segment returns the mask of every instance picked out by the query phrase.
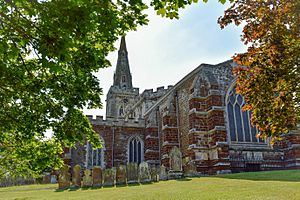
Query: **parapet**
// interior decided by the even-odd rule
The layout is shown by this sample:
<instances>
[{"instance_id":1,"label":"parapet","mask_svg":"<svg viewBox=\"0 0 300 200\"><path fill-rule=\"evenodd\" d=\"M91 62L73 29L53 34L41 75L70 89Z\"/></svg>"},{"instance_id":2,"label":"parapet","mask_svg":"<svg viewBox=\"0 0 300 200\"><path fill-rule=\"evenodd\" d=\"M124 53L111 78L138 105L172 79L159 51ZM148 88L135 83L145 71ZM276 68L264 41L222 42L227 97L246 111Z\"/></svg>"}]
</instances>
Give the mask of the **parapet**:
<instances>
[{"instance_id":1,"label":"parapet","mask_svg":"<svg viewBox=\"0 0 300 200\"><path fill-rule=\"evenodd\" d=\"M164 86L158 87L157 86L156 91L153 91L153 89L148 89L144 90L144 92L140 95L147 98L156 98L161 96L165 94L169 89L173 88L173 86L169 85L166 89Z\"/></svg>"},{"instance_id":2,"label":"parapet","mask_svg":"<svg viewBox=\"0 0 300 200\"><path fill-rule=\"evenodd\" d=\"M104 121L103 116L97 116L94 119L92 115L86 115L92 125L96 125L111 126L117 126L134 127L143 127L145 126L145 122L143 118L136 119L132 118L127 119L122 119L108 118L105 120Z\"/></svg>"}]
</instances>

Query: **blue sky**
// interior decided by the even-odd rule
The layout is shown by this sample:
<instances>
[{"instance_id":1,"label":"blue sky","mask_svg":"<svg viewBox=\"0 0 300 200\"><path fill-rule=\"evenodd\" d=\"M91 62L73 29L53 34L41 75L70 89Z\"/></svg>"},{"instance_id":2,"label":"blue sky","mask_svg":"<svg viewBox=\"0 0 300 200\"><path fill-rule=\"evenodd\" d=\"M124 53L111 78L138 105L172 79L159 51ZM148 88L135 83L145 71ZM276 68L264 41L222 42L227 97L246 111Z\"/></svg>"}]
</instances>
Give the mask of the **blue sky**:
<instances>
[{"instance_id":1,"label":"blue sky","mask_svg":"<svg viewBox=\"0 0 300 200\"><path fill-rule=\"evenodd\" d=\"M179 20L169 20L156 15L151 7L147 12L150 21L148 26L139 27L137 31L128 33L126 39L129 61L134 87L139 87L141 92L145 89L155 89L161 86L173 85L198 66L203 63L216 64L230 59L234 54L246 51L246 46L244 46L240 39L242 28L231 25L221 30L216 20L221 16L229 4L224 5L212 0L207 3L199 2L198 4L194 4L181 11ZM102 97L103 109L84 110L85 114L94 115L101 115L105 116L105 103L106 95L113 82L113 74L116 66L117 56L117 51L110 54L107 58L111 61L112 67L105 69L101 69L96 75L100 80L100 84L103 89L104 93ZM117 41L115 45L118 49L120 41Z\"/></svg>"}]
</instances>

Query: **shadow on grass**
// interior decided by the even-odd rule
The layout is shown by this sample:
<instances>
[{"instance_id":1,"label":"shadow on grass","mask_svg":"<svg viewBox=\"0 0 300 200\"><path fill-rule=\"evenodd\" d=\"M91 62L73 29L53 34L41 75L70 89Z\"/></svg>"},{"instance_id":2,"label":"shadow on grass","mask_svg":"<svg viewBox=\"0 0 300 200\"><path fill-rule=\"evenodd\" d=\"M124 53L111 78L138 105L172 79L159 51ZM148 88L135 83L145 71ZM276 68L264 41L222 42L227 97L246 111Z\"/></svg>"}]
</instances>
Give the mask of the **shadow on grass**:
<instances>
[{"instance_id":1,"label":"shadow on grass","mask_svg":"<svg viewBox=\"0 0 300 200\"><path fill-rule=\"evenodd\" d=\"M217 178L234 179L248 180L257 181L277 181L296 182L300 182L300 170L280 170L276 171L270 171L252 172L248 172L238 173L219 175L213 176Z\"/></svg>"},{"instance_id":2,"label":"shadow on grass","mask_svg":"<svg viewBox=\"0 0 300 200\"><path fill-rule=\"evenodd\" d=\"M177 181L191 181L193 179L185 177L180 179L174 179Z\"/></svg>"},{"instance_id":3,"label":"shadow on grass","mask_svg":"<svg viewBox=\"0 0 300 200\"><path fill-rule=\"evenodd\" d=\"M129 188L130 187L135 186L140 186L142 184L138 183L128 183Z\"/></svg>"}]
</instances>

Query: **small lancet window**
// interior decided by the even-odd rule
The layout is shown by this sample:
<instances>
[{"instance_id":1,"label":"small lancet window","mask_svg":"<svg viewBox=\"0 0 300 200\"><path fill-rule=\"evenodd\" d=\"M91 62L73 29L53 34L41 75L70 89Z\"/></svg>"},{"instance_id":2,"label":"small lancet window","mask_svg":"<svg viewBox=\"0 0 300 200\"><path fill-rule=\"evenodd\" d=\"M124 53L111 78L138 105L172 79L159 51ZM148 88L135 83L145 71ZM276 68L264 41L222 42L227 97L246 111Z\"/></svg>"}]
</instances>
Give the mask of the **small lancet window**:
<instances>
[{"instance_id":1,"label":"small lancet window","mask_svg":"<svg viewBox=\"0 0 300 200\"><path fill-rule=\"evenodd\" d=\"M123 110L123 106L120 106L119 112L119 116L123 116L124 112Z\"/></svg>"},{"instance_id":2,"label":"small lancet window","mask_svg":"<svg viewBox=\"0 0 300 200\"><path fill-rule=\"evenodd\" d=\"M126 76L124 74L122 77L122 83L126 82Z\"/></svg>"}]
</instances>

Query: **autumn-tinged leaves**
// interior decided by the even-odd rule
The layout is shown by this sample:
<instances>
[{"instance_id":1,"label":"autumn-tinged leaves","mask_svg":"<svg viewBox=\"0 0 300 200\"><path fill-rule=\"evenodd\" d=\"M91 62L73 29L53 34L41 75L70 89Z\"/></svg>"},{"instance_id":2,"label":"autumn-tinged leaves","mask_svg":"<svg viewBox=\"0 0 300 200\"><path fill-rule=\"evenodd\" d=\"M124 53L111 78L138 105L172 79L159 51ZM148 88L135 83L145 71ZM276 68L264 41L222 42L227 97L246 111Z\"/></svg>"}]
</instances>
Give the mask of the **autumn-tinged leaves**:
<instances>
[{"instance_id":1,"label":"autumn-tinged leaves","mask_svg":"<svg viewBox=\"0 0 300 200\"><path fill-rule=\"evenodd\" d=\"M264 137L272 136L273 142L284 134L295 128L296 123L300 123L299 116L299 96L300 87L299 82L300 78L299 67L300 43L300 11L300 2L287 0L277 1L266 1L256 0L252 1L242 0L237 0L232 5L219 20L222 29L223 28L233 22L238 25L245 21L242 38L245 44L249 45L247 53L235 55L234 59L239 66L235 71L237 78L237 92L244 96L247 104L244 108L252 111L252 123L258 127L260 132L259 136Z\"/></svg>"}]
</instances>

